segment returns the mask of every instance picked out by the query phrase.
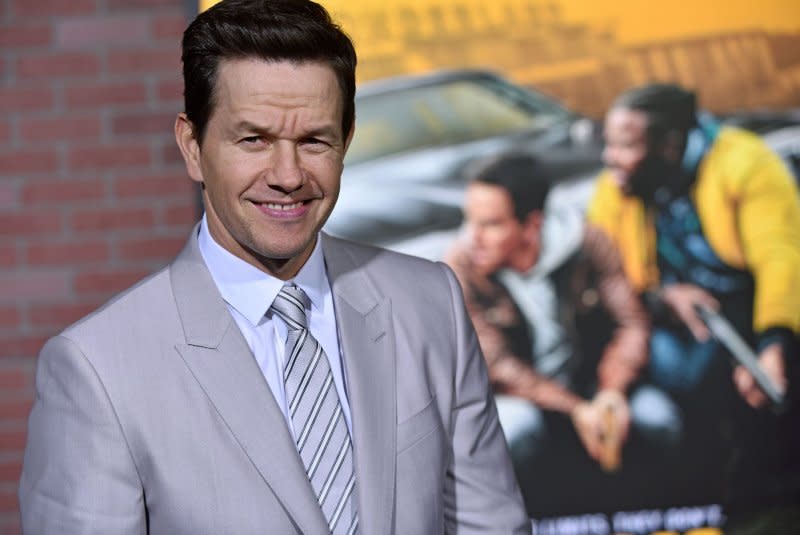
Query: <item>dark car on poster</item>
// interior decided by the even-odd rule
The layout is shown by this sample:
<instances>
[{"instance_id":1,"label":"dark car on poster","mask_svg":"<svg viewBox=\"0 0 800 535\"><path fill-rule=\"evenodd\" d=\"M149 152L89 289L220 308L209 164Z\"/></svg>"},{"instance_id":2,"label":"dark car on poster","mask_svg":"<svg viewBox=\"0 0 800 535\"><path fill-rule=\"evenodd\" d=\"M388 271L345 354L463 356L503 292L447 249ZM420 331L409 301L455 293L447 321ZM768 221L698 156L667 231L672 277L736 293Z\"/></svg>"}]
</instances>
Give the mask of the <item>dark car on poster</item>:
<instances>
[{"instance_id":1,"label":"dark car on poster","mask_svg":"<svg viewBox=\"0 0 800 535\"><path fill-rule=\"evenodd\" d=\"M332 234L430 258L440 258L447 245L453 240L462 220L461 206L465 187L465 170L475 160L504 151L528 151L541 159L558 185L551 198L558 207L550 212L575 211L582 209L590 194L589 179L597 174L601 166L601 143L598 125L540 93L518 86L491 72L480 70L455 70L375 81L360 86L356 96L356 132L346 158L340 199L325 229Z\"/></svg>"},{"instance_id":2,"label":"dark car on poster","mask_svg":"<svg viewBox=\"0 0 800 535\"><path fill-rule=\"evenodd\" d=\"M575 227L591 195L593 180L601 169L602 142L600 125L539 92L519 86L488 70L459 69L416 76L405 76L366 83L359 87L356 97L356 132L346 157L340 199L325 229L332 234L438 260L454 238L462 220L461 207L464 193L466 168L475 160L504 151L528 151L542 161L556 184L548 202L548 227L556 234ZM718 117L722 123L754 131L779 153L796 176L800 176L800 110L742 112ZM564 244L552 239L550 246L564 248Z\"/></svg>"}]
</instances>

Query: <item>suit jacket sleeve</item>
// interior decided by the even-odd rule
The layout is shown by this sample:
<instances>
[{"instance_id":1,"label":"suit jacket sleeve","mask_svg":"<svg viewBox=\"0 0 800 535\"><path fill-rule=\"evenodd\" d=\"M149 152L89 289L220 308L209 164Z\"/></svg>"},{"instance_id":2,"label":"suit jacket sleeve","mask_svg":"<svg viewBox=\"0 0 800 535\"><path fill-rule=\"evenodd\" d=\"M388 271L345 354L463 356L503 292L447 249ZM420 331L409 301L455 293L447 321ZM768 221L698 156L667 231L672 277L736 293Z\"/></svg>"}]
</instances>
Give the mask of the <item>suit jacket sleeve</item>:
<instances>
[{"instance_id":1,"label":"suit jacket sleeve","mask_svg":"<svg viewBox=\"0 0 800 535\"><path fill-rule=\"evenodd\" d=\"M446 476L444 502L444 514L447 533L531 533L530 521L527 517L497 415L495 404L490 390L486 368L475 333L466 312L459 284L449 268L444 268L449 286L452 308L451 325L457 358L456 372L453 382L454 395L450 424L452 455Z\"/></svg>"},{"instance_id":2,"label":"suit jacket sleeve","mask_svg":"<svg viewBox=\"0 0 800 535\"><path fill-rule=\"evenodd\" d=\"M23 532L39 534L137 534L146 532L145 506L141 482L112 405L102 383L91 364L74 341L62 336L49 340L40 353L36 377L36 397L29 421L29 429L19 493Z\"/></svg>"}]
</instances>

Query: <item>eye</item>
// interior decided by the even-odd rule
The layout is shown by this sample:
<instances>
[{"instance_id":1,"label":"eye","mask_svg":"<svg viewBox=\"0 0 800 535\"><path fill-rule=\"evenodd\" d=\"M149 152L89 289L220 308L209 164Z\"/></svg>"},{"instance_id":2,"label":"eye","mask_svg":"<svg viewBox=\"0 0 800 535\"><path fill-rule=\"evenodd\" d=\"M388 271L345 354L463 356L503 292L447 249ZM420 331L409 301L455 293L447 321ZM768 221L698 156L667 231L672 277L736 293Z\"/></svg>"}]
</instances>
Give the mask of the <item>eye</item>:
<instances>
[{"instance_id":1,"label":"eye","mask_svg":"<svg viewBox=\"0 0 800 535\"><path fill-rule=\"evenodd\" d=\"M241 139L240 141L246 144L252 144L257 143L263 140L264 139L260 136L249 136Z\"/></svg>"},{"instance_id":2,"label":"eye","mask_svg":"<svg viewBox=\"0 0 800 535\"><path fill-rule=\"evenodd\" d=\"M316 148L326 147L329 146L329 143L319 138L315 137L308 137L301 140L301 144L309 147Z\"/></svg>"}]
</instances>

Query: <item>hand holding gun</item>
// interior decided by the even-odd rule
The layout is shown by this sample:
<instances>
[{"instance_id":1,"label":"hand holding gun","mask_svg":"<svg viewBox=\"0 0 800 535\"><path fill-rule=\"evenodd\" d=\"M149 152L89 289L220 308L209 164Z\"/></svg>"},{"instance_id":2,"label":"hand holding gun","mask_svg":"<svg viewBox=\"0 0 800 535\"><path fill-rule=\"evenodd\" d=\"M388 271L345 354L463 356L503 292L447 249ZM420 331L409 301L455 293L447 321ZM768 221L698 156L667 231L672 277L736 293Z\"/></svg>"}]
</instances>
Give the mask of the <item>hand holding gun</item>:
<instances>
[{"instance_id":1,"label":"hand holding gun","mask_svg":"<svg viewBox=\"0 0 800 535\"><path fill-rule=\"evenodd\" d=\"M754 352L736 331L727 319L718 312L708 307L695 304L695 310L713 336L730 352L738 364L742 365L752 376L758 386L767 396L776 410L780 410L784 404L785 392L782 385L778 385L766 374Z\"/></svg>"}]
</instances>

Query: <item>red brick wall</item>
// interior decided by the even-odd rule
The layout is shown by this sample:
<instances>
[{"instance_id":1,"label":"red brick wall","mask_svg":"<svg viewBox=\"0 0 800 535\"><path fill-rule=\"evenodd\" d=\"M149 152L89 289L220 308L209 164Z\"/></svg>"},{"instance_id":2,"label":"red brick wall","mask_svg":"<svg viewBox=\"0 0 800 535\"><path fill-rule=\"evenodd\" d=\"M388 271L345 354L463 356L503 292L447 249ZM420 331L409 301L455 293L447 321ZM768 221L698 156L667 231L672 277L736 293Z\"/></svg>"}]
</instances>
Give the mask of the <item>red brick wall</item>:
<instances>
[{"instance_id":1,"label":"red brick wall","mask_svg":"<svg viewBox=\"0 0 800 535\"><path fill-rule=\"evenodd\" d=\"M174 116L181 108L180 37L188 16L186 0L2 0L0 10L0 535L19 532L16 494L28 413L32 399L35 356L44 340L106 300L109 296L163 265L177 252L197 215L196 192L185 173L171 133Z\"/></svg>"}]
</instances>

